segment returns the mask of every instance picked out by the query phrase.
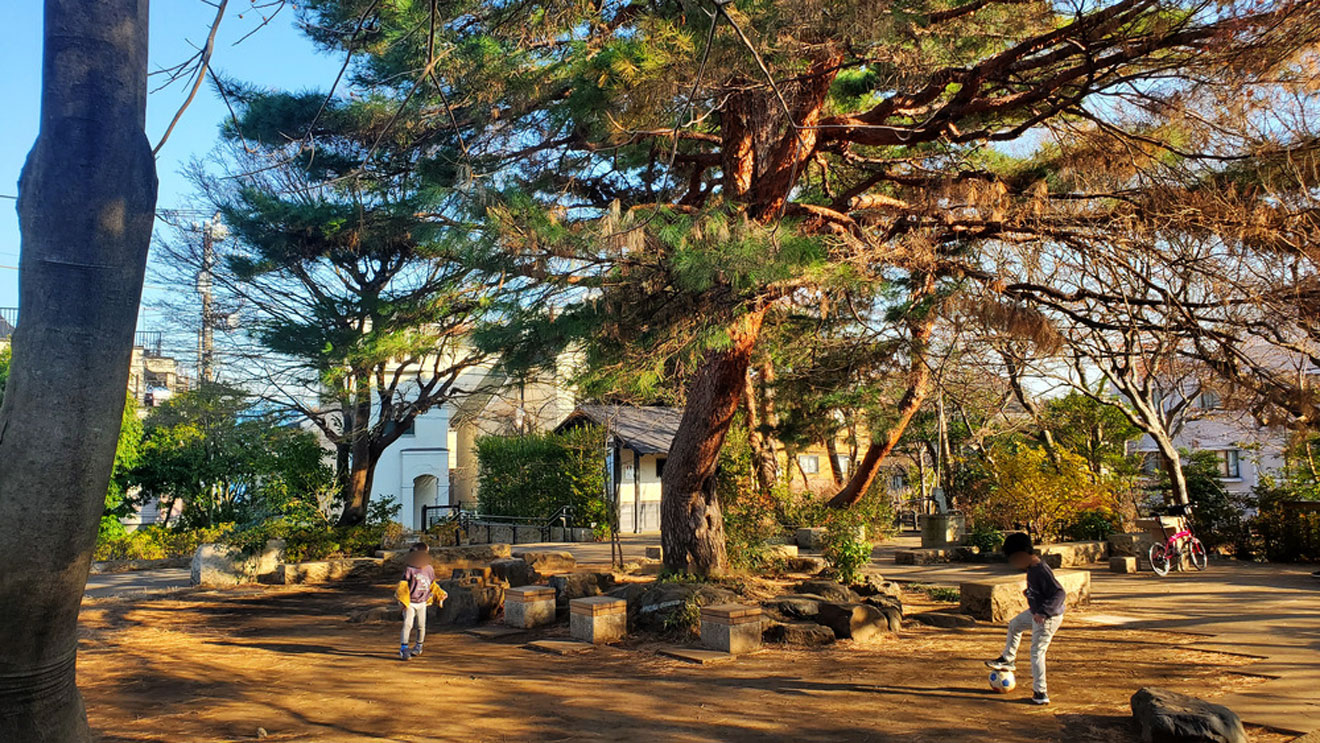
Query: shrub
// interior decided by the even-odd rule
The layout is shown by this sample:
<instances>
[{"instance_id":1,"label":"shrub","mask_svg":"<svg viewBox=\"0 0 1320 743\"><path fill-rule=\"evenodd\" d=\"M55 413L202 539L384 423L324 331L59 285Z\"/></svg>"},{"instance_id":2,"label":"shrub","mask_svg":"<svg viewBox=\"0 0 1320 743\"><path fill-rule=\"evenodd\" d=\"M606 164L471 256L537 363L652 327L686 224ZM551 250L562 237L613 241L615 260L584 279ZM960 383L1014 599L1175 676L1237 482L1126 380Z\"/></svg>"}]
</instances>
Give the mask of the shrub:
<instances>
[{"instance_id":1,"label":"shrub","mask_svg":"<svg viewBox=\"0 0 1320 743\"><path fill-rule=\"evenodd\" d=\"M1250 531L1245 530L1239 541L1240 551L1261 556L1270 561L1283 562L1320 561L1320 503L1309 499L1314 490L1289 487L1290 483L1279 483L1267 478L1253 490L1253 500L1258 512L1249 522Z\"/></svg>"},{"instance_id":2,"label":"shrub","mask_svg":"<svg viewBox=\"0 0 1320 743\"><path fill-rule=\"evenodd\" d=\"M564 505L572 506L573 511L569 526L582 527L608 523L608 510L604 499L605 475L601 454L604 450L604 431L598 427L584 427L560 433L531 434L516 436L487 436L477 439L477 454L479 465L479 508L483 514L548 518Z\"/></svg>"},{"instance_id":3,"label":"shrub","mask_svg":"<svg viewBox=\"0 0 1320 743\"><path fill-rule=\"evenodd\" d=\"M1118 516L1113 510L1106 508L1094 508L1080 511L1063 527L1061 535L1066 539L1076 541L1103 541L1119 530L1120 524Z\"/></svg>"},{"instance_id":4,"label":"shrub","mask_svg":"<svg viewBox=\"0 0 1320 743\"><path fill-rule=\"evenodd\" d=\"M991 483L983 500L977 504L977 518L1001 529L1025 528L1042 540L1056 537L1064 526L1072 522L1082 510L1112 507L1118 482L1095 476L1081 457L1063 450L1057 451L1057 462L1051 460L1042 448L1024 445L996 447L990 468Z\"/></svg>"},{"instance_id":5,"label":"shrub","mask_svg":"<svg viewBox=\"0 0 1320 743\"><path fill-rule=\"evenodd\" d=\"M985 554L999 551L1004 541L1004 532L995 528L987 521L980 518L975 518L972 527L965 536L964 543L977 548L980 553Z\"/></svg>"},{"instance_id":6,"label":"shrub","mask_svg":"<svg viewBox=\"0 0 1320 743\"><path fill-rule=\"evenodd\" d=\"M214 527L195 529L179 529L156 525L146 526L131 532L106 535L101 538L94 551L93 559L98 561L113 560L148 560L187 557L191 556L201 544L220 541L233 530L234 524L222 524Z\"/></svg>"},{"instance_id":7,"label":"shrub","mask_svg":"<svg viewBox=\"0 0 1320 743\"><path fill-rule=\"evenodd\" d=\"M860 578L860 569L871 561L872 543L860 537L859 532L864 526L857 517L848 518L847 512L840 512L839 517L830 521L826 528L826 535L822 550L822 554L830 565L837 579L842 583L849 584L858 582Z\"/></svg>"}]
</instances>

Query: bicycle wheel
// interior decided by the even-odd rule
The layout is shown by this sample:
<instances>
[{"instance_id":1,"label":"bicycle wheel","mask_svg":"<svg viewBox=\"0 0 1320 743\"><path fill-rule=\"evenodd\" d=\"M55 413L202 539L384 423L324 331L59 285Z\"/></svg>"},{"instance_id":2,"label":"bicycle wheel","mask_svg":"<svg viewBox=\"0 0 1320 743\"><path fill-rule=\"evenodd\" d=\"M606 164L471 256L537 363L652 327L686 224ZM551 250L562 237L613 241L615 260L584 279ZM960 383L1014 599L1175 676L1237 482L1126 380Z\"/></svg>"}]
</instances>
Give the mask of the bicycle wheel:
<instances>
[{"instance_id":1,"label":"bicycle wheel","mask_svg":"<svg viewBox=\"0 0 1320 743\"><path fill-rule=\"evenodd\" d=\"M1170 569L1170 561L1166 545L1162 543L1156 543L1150 547L1148 555L1153 571L1160 576L1167 576Z\"/></svg>"},{"instance_id":2,"label":"bicycle wheel","mask_svg":"<svg viewBox=\"0 0 1320 743\"><path fill-rule=\"evenodd\" d=\"M1188 547L1190 561L1197 570L1205 570L1208 565L1208 554L1202 543L1194 537L1190 539Z\"/></svg>"}]
</instances>

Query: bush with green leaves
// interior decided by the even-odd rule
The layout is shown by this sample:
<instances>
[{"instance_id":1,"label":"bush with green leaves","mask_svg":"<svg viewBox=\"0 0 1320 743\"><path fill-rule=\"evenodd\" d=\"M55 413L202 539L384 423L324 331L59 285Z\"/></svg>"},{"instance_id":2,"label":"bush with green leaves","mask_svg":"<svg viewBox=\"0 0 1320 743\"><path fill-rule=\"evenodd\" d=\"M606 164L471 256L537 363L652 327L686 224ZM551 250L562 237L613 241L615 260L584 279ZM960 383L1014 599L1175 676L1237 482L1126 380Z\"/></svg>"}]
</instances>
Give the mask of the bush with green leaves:
<instances>
[{"instance_id":1,"label":"bush with green leaves","mask_svg":"<svg viewBox=\"0 0 1320 743\"><path fill-rule=\"evenodd\" d=\"M1077 541L1103 541L1121 529L1121 520L1116 512L1109 508L1101 507L1082 510L1078 512L1062 527L1061 537L1068 540Z\"/></svg>"},{"instance_id":2,"label":"bush with green leaves","mask_svg":"<svg viewBox=\"0 0 1320 743\"><path fill-rule=\"evenodd\" d=\"M549 518L565 505L573 507L569 526L582 527L608 523L608 509L604 500L605 476L602 457L605 449L605 437L603 428L588 426L557 433L528 434L513 436L487 436L479 438L476 443L479 472L478 500L480 512L489 515Z\"/></svg>"},{"instance_id":3,"label":"bush with green leaves","mask_svg":"<svg viewBox=\"0 0 1320 743\"><path fill-rule=\"evenodd\" d=\"M1005 536L1003 531L995 527L985 519L974 518L971 526L964 538L964 545L975 547L981 555L998 552L1002 546Z\"/></svg>"},{"instance_id":4,"label":"bush with green leaves","mask_svg":"<svg viewBox=\"0 0 1320 743\"><path fill-rule=\"evenodd\" d=\"M224 540L234 531L234 524L222 524L211 527L194 529L180 529L157 525L146 526L130 532L104 535L100 538L94 551L93 559L98 561L121 560L151 560L190 557L200 545Z\"/></svg>"},{"instance_id":5,"label":"bush with green leaves","mask_svg":"<svg viewBox=\"0 0 1320 743\"><path fill-rule=\"evenodd\" d=\"M873 544L864 536L865 524L859 516L843 510L827 523L822 552L836 578L842 583L849 584L859 582L861 575L861 569L871 561Z\"/></svg>"}]
</instances>

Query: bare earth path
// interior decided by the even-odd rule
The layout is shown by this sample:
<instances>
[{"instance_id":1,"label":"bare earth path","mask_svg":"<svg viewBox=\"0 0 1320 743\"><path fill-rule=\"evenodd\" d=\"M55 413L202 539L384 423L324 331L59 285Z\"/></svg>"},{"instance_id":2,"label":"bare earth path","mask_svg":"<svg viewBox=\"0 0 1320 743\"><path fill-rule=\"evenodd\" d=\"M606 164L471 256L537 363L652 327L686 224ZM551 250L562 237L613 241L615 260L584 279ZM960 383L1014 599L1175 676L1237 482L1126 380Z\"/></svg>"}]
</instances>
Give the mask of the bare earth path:
<instances>
[{"instance_id":1,"label":"bare earth path","mask_svg":"<svg viewBox=\"0 0 1320 743\"><path fill-rule=\"evenodd\" d=\"M87 600L84 606L79 674L94 727L103 743L253 741L262 727L271 741L334 743L449 741L867 741L1053 741L1105 743L1134 740L1126 702L1140 685L1157 685L1221 700L1275 683L1242 672L1252 660L1198 645L1205 638L1078 621L1051 649L1053 706L1044 709L1027 706L1024 693L998 696L985 689L980 660L997 652L1002 632L997 626L945 631L914 624L899 636L867 647L841 643L821 650L777 648L715 666L693 666L658 656L655 637L564 658L521 648L527 637L491 642L452 631L431 634L425 655L406 664L393 658L398 624L348 624L348 609L387 601L388 585L358 584L331 588L259 587L214 591L149 591ZM560 546L578 551L583 561L608 561L608 545ZM1115 600L1092 611L1132 617L1128 600ZM1293 737L1253 728L1256 743L1280 743ZM624 545L627 558L639 557L652 538L640 537ZM935 606L919 593L909 592L914 611ZM542 635L565 634L561 626Z\"/></svg>"},{"instance_id":2,"label":"bare earth path","mask_svg":"<svg viewBox=\"0 0 1320 743\"><path fill-rule=\"evenodd\" d=\"M1194 647L1254 656L1256 661L1242 670L1272 678L1266 682L1220 698L1247 722L1300 732L1320 731L1320 581L1309 574L1315 567L1256 564L1227 560L1213 562L1206 572L1175 573L1163 579L1151 573L1116 575L1099 566L1092 570L1093 604L1081 619L1100 624L1198 635ZM916 545L916 538L904 537L876 548L875 563L887 577L955 586L962 580L1007 571L1003 566L961 565L897 566L891 557L896 548Z\"/></svg>"}]
</instances>

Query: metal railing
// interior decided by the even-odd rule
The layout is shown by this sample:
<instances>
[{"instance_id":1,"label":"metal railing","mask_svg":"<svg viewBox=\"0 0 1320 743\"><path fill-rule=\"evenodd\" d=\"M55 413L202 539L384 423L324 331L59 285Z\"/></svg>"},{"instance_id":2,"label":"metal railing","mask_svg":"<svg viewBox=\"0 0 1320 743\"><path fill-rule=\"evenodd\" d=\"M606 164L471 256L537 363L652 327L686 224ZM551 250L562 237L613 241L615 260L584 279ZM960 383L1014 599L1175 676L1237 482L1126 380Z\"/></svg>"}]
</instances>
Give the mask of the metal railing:
<instances>
[{"instance_id":1,"label":"metal railing","mask_svg":"<svg viewBox=\"0 0 1320 743\"><path fill-rule=\"evenodd\" d=\"M8 338L17 324L18 314L18 307L0 307L0 339Z\"/></svg>"},{"instance_id":2,"label":"metal railing","mask_svg":"<svg viewBox=\"0 0 1320 743\"><path fill-rule=\"evenodd\" d=\"M459 505L422 506L422 529L427 530L444 519L452 520L471 537L484 537L486 543L491 542L496 529L508 529L511 543L517 544L520 530L535 529L538 536L534 541L549 542L551 531L554 527L566 528L573 515L572 505L561 506L549 518L516 516L488 515L463 510Z\"/></svg>"}]
</instances>

